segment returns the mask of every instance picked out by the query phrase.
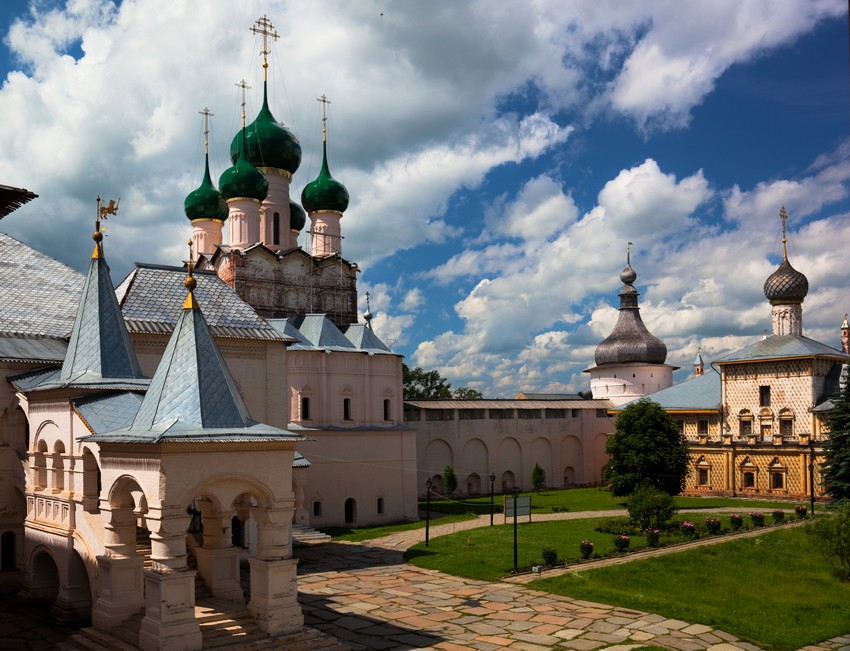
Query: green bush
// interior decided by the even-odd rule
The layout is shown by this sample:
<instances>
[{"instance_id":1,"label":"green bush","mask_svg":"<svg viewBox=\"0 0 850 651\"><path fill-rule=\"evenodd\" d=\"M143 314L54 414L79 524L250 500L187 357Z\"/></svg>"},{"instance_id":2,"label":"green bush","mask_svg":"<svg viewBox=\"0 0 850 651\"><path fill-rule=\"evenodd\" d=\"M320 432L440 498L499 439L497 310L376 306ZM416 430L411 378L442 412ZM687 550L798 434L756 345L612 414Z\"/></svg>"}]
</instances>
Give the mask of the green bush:
<instances>
[{"instance_id":1,"label":"green bush","mask_svg":"<svg viewBox=\"0 0 850 651\"><path fill-rule=\"evenodd\" d=\"M754 527L760 527L764 526L764 514L760 511L756 511L749 514Z\"/></svg>"},{"instance_id":2,"label":"green bush","mask_svg":"<svg viewBox=\"0 0 850 651\"><path fill-rule=\"evenodd\" d=\"M600 522L593 528L597 531L601 533L616 535L624 534L629 535L639 535L640 531L629 518L621 517L623 518L611 518Z\"/></svg>"},{"instance_id":3,"label":"green bush","mask_svg":"<svg viewBox=\"0 0 850 651\"><path fill-rule=\"evenodd\" d=\"M632 522L641 530L652 528L664 528L677 511L672 497L668 494L649 486L642 486L633 492L629 497L626 505Z\"/></svg>"},{"instance_id":4,"label":"green bush","mask_svg":"<svg viewBox=\"0 0 850 651\"><path fill-rule=\"evenodd\" d=\"M709 533L713 535L719 534L721 530L721 523L719 519L715 518L706 518L705 521L706 528Z\"/></svg>"},{"instance_id":5,"label":"green bush","mask_svg":"<svg viewBox=\"0 0 850 651\"><path fill-rule=\"evenodd\" d=\"M772 512L773 523L780 523L784 521L785 513L781 510L777 509Z\"/></svg>"},{"instance_id":6,"label":"green bush","mask_svg":"<svg viewBox=\"0 0 850 651\"><path fill-rule=\"evenodd\" d=\"M558 557L557 551L555 548L546 546L542 550L543 565L552 566L557 563Z\"/></svg>"},{"instance_id":7,"label":"green bush","mask_svg":"<svg viewBox=\"0 0 850 651\"><path fill-rule=\"evenodd\" d=\"M628 535L621 534L614 539L614 545L615 549L619 552L624 552L628 550L630 543L630 539Z\"/></svg>"},{"instance_id":8,"label":"green bush","mask_svg":"<svg viewBox=\"0 0 850 651\"><path fill-rule=\"evenodd\" d=\"M594 548L594 544L590 541L585 539L581 541L579 546L582 559L588 559L592 556Z\"/></svg>"},{"instance_id":9,"label":"green bush","mask_svg":"<svg viewBox=\"0 0 850 651\"><path fill-rule=\"evenodd\" d=\"M805 527L806 532L816 540L816 545L825 559L835 571L842 582L850 582L850 502L845 502L832 514L817 517Z\"/></svg>"}]
</instances>

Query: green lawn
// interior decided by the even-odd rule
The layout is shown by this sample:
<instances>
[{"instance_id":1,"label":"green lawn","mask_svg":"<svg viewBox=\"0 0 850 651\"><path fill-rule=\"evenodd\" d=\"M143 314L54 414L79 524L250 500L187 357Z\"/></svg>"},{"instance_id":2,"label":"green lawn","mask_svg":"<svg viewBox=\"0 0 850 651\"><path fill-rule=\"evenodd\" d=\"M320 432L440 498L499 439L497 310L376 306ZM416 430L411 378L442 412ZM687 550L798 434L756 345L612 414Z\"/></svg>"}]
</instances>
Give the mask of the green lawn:
<instances>
[{"instance_id":1,"label":"green lawn","mask_svg":"<svg viewBox=\"0 0 850 651\"><path fill-rule=\"evenodd\" d=\"M569 596L656 613L669 617L719 628L766 649L793 650L850 632L850 584L839 582L800 528L773 531L756 538L730 541L721 545L694 549L688 552L636 561L619 566L586 571L534 582L530 587Z\"/></svg>"},{"instance_id":2,"label":"green lawn","mask_svg":"<svg viewBox=\"0 0 850 651\"><path fill-rule=\"evenodd\" d=\"M426 522L423 518L421 521L403 523L392 525L365 528L333 527L323 528L322 532L331 535L334 540L357 542L383 537L396 532L422 528L425 528ZM431 525L448 524L474 518L476 516L466 513L446 515L437 518L431 517Z\"/></svg>"},{"instance_id":3,"label":"green lawn","mask_svg":"<svg viewBox=\"0 0 850 651\"><path fill-rule=\"evenodd\" d=\"M625 497L615 497L606 488L578 488L574 489L542 491L538 494L532 493L532 513L552 513L552 506L574 512L625 509ZM754 509L793 508L795 502L760 501L737 498L703 497L679 497L674 498L677 508L702 509L710 509L724 507L740 507L743 513ZM490 495L454 500L438 500L432 499L430 504L432 512L449 513L467 513L486 514L490 512ZM501 513L504 496L497 494L494 498L495 513ZM423 500L419 504L420 510L424 512L427 504Z\"/></svg>"},{"instance_id":4,"label":"green lawn","mask_svg":"<svg viewBox=\"0 0 850 651\"><path fill-rule=\"evenodd\" d=\"M797 648L850 632L850 585L839 583L800 528L771 531L757 538L733 541L653 559L636 560L623 565L573 573L534 582L530 587L573 597L657 613L669 617L719 628L765 648L781 650ZM418 566L472 578L495 581L513 569L513 527L508 525L470 530L431 539L429 548L420 543L406 552L409 561ZM614 536L594 531L596 519L522 524L518 528L518 564L521 569L541 562L543 546L552 546L571 563L579 561L578 542L585 538L594 542L596 554L605 555L612 552ZM646 544L642 537L634 536L630 547L635 550ZM720 518L727 529L728 515Z\"/></svg>"}]
</instances>

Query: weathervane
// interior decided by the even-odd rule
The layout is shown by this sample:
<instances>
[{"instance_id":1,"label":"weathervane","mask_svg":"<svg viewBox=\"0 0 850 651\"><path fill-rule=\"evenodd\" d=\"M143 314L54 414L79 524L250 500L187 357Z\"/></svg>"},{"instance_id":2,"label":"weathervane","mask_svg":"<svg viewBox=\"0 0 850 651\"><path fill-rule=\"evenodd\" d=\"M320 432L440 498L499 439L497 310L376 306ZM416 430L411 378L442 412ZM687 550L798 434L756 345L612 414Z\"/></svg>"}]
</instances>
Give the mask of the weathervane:
<instances>
[{"instance_id":1,"label":"weathervane","mask_svg":"<svg viewBox=\"0 0 850 651\"><path fill-rule=\"evenodd\" d=\"M264 14L262 18L258 19L250 29L253 33L262 35L263 39L263 48L260 53L263 57L264 81L267 77L267 71L268 65L267 58L270 51L268 40L270 36L274 41L280 37L270 20Z\"/></svg>"}]
</instances>

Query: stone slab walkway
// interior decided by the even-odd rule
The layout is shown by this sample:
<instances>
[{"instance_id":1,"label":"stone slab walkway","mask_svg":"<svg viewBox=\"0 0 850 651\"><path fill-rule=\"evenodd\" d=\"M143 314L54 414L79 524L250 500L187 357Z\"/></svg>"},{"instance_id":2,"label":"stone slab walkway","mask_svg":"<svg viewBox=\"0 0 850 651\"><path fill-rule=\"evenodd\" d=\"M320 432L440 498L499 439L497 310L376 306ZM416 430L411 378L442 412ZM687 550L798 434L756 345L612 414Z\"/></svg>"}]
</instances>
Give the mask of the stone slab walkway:
<instances>
[{"instance_id":1,"label":"stone slab walkway","mask_svg":"<svg viewBox=\"0 0 850 651\"><path fill-rule=\"evenodd\" d=\"M346 641L354 651L373 649L441 649L445 651L515 649L530 651L556 649L625 651L638 645L655 645L683 651L732 651L739 649L754 651L758 648L722 631L699 624L667 619L662 616L559 596L533 590L516 583L478 581L450 576L436 571L420 569L403 562L403 551L424 538L424 530L418 529L360 543L332 543L296 550L299 558L299 597L307 624ZM431 527L431 537L489 525L489 514L473 520ZM625 515L623 511L534 515L534 521ZM835 650L850 651L850 635L807 647L806 651Z\"/></svg>"}]
</instances>

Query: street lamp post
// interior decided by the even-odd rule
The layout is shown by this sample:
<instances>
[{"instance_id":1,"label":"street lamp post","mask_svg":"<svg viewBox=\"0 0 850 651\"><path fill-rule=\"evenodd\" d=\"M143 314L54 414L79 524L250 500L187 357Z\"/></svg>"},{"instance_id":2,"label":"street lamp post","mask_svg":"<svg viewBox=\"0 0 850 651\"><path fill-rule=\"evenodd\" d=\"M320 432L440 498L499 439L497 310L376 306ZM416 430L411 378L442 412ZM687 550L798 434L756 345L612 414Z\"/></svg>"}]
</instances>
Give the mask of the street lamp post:
<instances>
[{"instance_id":1,"label":"street lamp post","mask_svg":"<svg viewBox=\"0 0 850 651\"><path fill-rule=\"evenodd\" d=\"M425 544L426 548L429 544L429 536L430 514L430 498L432 486L432 482L429 477L426 481L427 494L426 499L426 521Z\"/></svg>"},{"instance_id":2,"label":"street lamp post","mask_svg":"<svg viewBox=\"0 0 850 651\"><path fill-rule=\"evenodd\" d=\"M513 557L513 565L514 573L518 573L518 541L517 537L518 509L517 501L520 491L517 487L512 488L514 516Z\"/></svg>"},{"instance_id":3,"label":"street lamp post","mask_svg":"<svg viewBox=\"0 0 850 651\"><path fill-rule=\"evenodd\" d=\"M490 495L491 499L490 518L490 526L493 526L494 514L494 485L496 477L494 473L490 473L489 477L490 481Z\"/></svg>"}]
</instances>

